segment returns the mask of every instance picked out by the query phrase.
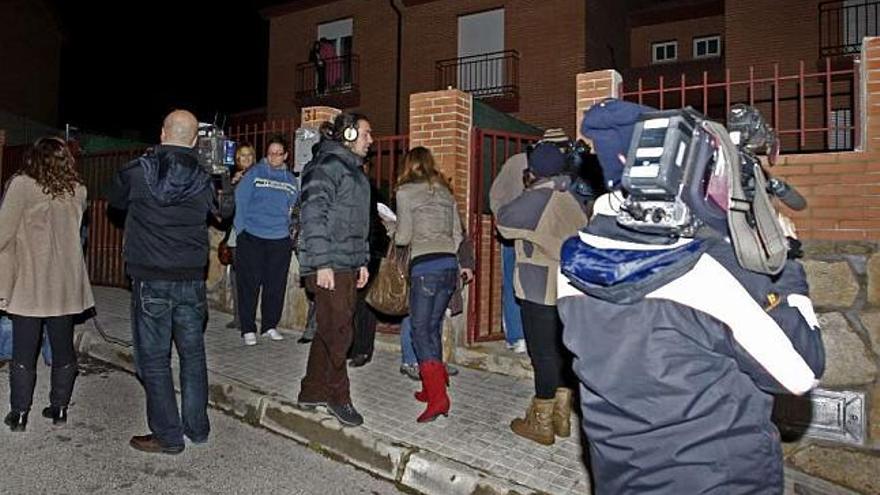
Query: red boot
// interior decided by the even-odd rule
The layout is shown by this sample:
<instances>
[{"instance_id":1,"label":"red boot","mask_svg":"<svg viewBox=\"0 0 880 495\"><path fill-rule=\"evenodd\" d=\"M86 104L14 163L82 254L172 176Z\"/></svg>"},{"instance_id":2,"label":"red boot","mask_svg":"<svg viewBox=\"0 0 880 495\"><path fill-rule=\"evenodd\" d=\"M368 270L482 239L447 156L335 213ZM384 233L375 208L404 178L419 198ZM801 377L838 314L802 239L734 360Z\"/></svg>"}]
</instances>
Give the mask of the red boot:
<instances>
[{"instance_id":1,"label":"red boot","mask_svg":"<svg viewBox=\"0 0 880 495\"><path fill-rule=\"evenodd\" d=\"M428 402L428 396L426 391L423 385L423 389L414 393L414 397L420 402ZM449 375L445 363L443 365L444 378L445 386L448 387L450 383L449 382Z\"/></svg>"},{"instance_id":2,"label":"red boot","mask_svg":"<svg viewBox=\"0 0 880 495\"><path fill-rule=\"evenodd\" d=\"M420 372L423 385L423 390L427 396L427 408L416 420L421 423L432 421L439 415L447 415L450 408L450 401L446 391L446 369L442 362L438 361L429 361L420 364Z\"/></svg>"}]
</instances>

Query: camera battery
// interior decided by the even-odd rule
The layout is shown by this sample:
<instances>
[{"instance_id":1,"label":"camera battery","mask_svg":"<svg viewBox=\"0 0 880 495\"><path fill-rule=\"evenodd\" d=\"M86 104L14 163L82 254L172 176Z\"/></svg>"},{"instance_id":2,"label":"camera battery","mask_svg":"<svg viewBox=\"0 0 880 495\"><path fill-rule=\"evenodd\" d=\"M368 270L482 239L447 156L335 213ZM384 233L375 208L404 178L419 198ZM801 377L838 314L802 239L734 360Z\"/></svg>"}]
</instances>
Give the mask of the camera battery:
<instances>
[{"instance_id":1,"label":"camera battery","mask_svg":"<svg viewBox=\"0 0 880 495\"><path fill-rule=\"evenodd\" d=\"M681 185L689 147L696 123L695 113L691 108L643 113L635 126L622 178L623 187L637 200L671 200L677 195Z\"/></svg>"}]
</instances>

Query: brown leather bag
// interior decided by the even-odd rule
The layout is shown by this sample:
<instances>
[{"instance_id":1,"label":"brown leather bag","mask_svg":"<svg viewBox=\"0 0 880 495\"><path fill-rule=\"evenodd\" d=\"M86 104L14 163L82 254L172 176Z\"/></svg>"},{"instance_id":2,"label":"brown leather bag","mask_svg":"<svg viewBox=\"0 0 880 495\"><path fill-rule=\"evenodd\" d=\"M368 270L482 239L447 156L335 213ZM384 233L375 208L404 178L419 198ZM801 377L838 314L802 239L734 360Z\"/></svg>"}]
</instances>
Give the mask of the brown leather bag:
<instances>
[{"instance_id":1,"label":"brown leather bag","mask_svg":"<svg viewBox=\"0 0 880 495\"><path fill-rule=\"evenodd\" d=\"M409 248L395 246L392 241L389 246L386 256L382 259L375 279L371 282L365 299L368 304L379 312L389 315L400 316L409 314L409 290L410 286L409 273Z\"/></svg>"}]
</instances>

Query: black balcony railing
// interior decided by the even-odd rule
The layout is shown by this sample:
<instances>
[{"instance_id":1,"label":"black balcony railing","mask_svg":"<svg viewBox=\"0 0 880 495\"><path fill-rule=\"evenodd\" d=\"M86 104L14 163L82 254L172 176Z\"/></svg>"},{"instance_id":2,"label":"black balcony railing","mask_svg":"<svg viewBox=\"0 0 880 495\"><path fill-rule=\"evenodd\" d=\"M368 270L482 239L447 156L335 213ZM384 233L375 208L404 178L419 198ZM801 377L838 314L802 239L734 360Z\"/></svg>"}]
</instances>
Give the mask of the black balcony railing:
<instances>
[{"instance_id":1,"label":"black balcony railing","mask_svg":"<svg viewBox=\"0 0 880 495\"><path fill-rule=\"evenodd\" d=\"M319 66L312 62L298 64L296 68L295 92L297 101L301 106L309 106L322 103L327 104L342 99L357 98L359 93L359 58L356 54L325 59ZM355 106L349 103L339 106Z\"/></svg>"},{"instance_id":2,"label":"black balcony railing","mask_svg":"<svg viewBox=\"0 0 880 495\"><path fill-rule=\"evenodd\" d=\"M865 36L877 36L880 23L880 0L837 0L819 3L819 18L820 56L831 56L852 54L860 51L862 40Z\"/></svg>"},{"instance_id":3,"label":"black balcony railing","mask_svg":"<svg viewBox=\"0 0 880 495\"><path fill-rule=\"evenodd\" d=\"M519 53L513 49L503 51L436 61L436 89L445 89L451 87L472 93L476 98L489 99L503 97L509 97L518 98L519 58Z\"/></svg>"}]
</instances>

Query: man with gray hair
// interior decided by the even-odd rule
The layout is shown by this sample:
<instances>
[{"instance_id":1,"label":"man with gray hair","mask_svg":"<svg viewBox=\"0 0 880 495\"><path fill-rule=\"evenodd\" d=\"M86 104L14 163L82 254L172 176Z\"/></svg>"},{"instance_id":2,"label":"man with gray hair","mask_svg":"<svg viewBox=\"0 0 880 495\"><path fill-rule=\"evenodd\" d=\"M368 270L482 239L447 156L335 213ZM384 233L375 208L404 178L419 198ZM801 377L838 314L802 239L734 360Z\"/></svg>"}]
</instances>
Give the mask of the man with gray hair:
<instances>
[{"instance_id":1,"label":"man with gray hair","mask_svg":"<svg viewBox=\"0 0 880 495\"><path fill-rule=\"evenodd\" d=\"M205 277L209 246L207 222L210 216L232 217L234 201L228 182L215 194L209 172L200 165L197 152L193 148L197 141L198 123L194 115L186 110L175 110L165 118L161 132L160 144L121 168L117 173L108 198L111 208L126 210L124 252L127 270L132 282L132 334L136 372L144 387L147 401L147 419L151 434L131 437L131 448L150 453L178 454L185 449L184 435L194 443L207 442L210 429L207 413L208 384L203 334L207 314ZM170 365L171 344L173 340L179 356L182 409L178 412Z\"/></svg>"}]
</instances>

